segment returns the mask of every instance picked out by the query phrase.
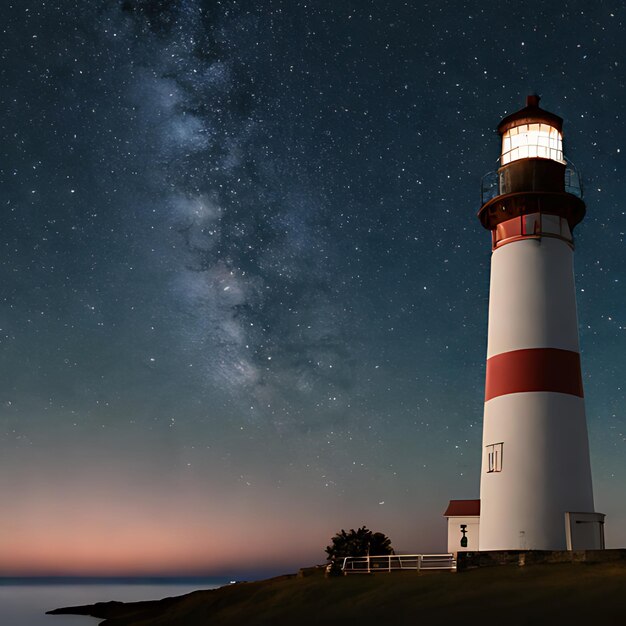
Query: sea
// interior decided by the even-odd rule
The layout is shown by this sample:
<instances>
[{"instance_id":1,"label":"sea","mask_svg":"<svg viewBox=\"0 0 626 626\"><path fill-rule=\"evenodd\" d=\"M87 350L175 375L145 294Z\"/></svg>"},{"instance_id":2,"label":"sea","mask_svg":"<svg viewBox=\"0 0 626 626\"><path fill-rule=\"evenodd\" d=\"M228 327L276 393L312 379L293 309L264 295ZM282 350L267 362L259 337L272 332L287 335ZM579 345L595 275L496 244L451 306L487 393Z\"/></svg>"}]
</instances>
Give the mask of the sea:
<instances>
[{"instance_id":1,"label":"sea","mask_svg":"<svg viewBox=\"0 0 626 626\"><path fill-rule=\"evenodd\" d=\"M166 597L179 596L198 590L215 589L233 581L219 578L54 578L0 578L0 626L96 626L102 619L82 616L66 615L45 615L46 611L62 607L90 604L112 600L126 602L161 599Z\"/></svg>"}]
</instances>

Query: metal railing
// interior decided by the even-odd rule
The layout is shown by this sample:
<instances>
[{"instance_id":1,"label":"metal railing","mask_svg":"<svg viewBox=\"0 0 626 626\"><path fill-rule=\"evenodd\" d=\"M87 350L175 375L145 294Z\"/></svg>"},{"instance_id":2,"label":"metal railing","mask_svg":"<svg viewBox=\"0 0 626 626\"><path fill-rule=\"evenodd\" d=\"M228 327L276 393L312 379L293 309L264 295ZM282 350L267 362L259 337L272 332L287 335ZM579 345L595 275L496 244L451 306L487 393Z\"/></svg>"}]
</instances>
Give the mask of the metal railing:
<instances>
[{"instance_id":1,"label":"metal railing","mask_svg":"<svg viewBox=\"0 0 626 626\"><path fill-rule=\"evenodd\" d=\"M489 171L481 178L481 205L483 205L497 196L508 192L503 187L503 182L497 171ZM579 198L583 199L583 185L581 176L576 166L566 158L566 166L564 174L564 191Z\"/></svg>"},{"instance_id":2,"label":"metal railing","mask_svg":"<svg viewBox=\"0 0 626 626\"><path fill-rule=\"evenodd\" d=\"M582 199L583 197L583 187L582 178L576 166L566 158L565 183L565 191L574 195Z\"/></svg>"},{"instance_id":3,"label":"metal railing","mask_svg":"<svg viewBox=\"0 0 626 626\"><path fill-rule=\"evenodd\" d=\"M481 182L481 205L483 205L497 196L500 195L500 187L498 173L497 171L490 171L483 175Z\"/></svg>"},{"instance_id":4,"label":"metal railing","mask_svg":"<svg viewBox=\"0 0 626 626\"><path fill-rule=\"evenodd\" d=\"M344 557L342 568L343 575L354 574L367 574L379 572L406 571L441 570L456 571L456 561L453 554L447 553L443 554L429 554L395 555L352 557Z\"/></svg>"}]
</instances>

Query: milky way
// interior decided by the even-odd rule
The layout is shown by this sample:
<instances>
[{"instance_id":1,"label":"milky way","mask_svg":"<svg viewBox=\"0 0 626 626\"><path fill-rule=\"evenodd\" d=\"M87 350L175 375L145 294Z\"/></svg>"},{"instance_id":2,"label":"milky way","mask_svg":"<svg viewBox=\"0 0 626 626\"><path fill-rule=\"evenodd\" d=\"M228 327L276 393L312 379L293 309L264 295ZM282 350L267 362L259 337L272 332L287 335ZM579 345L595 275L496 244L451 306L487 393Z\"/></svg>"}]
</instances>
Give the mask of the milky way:
<instances>
[{"instance_id":1,"label":"milky way","mask_svg":"<svg viewBox=\"0 0 626 626\"><path fill-rule=\"evenodd\" d=\"M536 90L544 107L564 117L565 150L584 176L588 215L575 234L580 332L597 510L607 513L607 541L623 545L626 509L618 497L626 481L624 362L626 338L624 163L626 147L624 8L605 2L531 3L391 2L225 2L128 0L79 3L14 3L6 9L1 60L3 118L0 339L0 494L8 505L0 545L0 571L50 571L64 560L71 571L183 570L203 571L324 561L323 548L336 529L367 524L390 535L397 548L412 551L444 548L446 531L441 515L449 498L478 497L490 241L476 218L481 176L496 165L499 148L495 125Z\"/></svg>"}]
</instances>

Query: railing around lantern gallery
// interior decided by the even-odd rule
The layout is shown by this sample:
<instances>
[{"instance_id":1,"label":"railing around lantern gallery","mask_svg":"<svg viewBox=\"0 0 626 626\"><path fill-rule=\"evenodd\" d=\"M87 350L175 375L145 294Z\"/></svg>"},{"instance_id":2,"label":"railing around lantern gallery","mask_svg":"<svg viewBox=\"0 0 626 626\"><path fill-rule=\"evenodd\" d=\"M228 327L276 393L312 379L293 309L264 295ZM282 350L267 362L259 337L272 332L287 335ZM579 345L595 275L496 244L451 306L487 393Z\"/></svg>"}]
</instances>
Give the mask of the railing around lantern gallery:
<instances>
[{"instance_id":1,"label":"railing around lantern gallery","mask_svg":"<svg viewBox=\"0 0 626 626\"><path fill-rule=\"evenodd\" d=\"M489 171L481 178L481 205L483 205L497 196L508 193L503 183L503 180L497 171ZM564 176L564 191L579 198L583 199L583 188L582 179L578 170L572 162L566 159L566 166Z\"/></svg>"},{"instance_id":2,"label":"railing around lantern gallery","mask_svg":"<svg viewBox=\"0 0 626 626\"><path fill-rule=\"evenodd\" d=\"M576 166L566 158L565 181L565 191L574 195L582 199L583 197L583 185L582 178Z\"/></svg>"},{"instance_id":3,"label":"railing around lantern gallery","mask_svg":"<svg viewBox=\"0 0 626 626\"><path fill-rule=\"evenodd\" d=\"M485 204L500 194L500 190L499 179L497 171L490 171L483 175L481 182L481 205Z\"/></svg>"},{"instance_id":4,"label":"railing around lantern gallery","mask_svg":"<svg viewBox=\"0 0 626 626\"><path fill-rule=\"evenodd\" d=\"M456 561L453 554L447 553L445 554L424 554L402 555L369 556L357 557L345 557L342 566L343 575L356 574L368 574L381 572L404 571L443 570L456 571Z\"/></svg>"}]
</instances>

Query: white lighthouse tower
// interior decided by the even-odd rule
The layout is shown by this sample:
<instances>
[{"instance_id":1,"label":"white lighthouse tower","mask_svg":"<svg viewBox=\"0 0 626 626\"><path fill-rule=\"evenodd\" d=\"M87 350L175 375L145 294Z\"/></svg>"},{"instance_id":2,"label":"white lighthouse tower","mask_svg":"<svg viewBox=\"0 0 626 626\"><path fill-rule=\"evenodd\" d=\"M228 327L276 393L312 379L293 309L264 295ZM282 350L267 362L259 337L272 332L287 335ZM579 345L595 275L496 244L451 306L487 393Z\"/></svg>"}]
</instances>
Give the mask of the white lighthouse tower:
<instances>
[{"instance_id":1,"label":"white lighthouse tower","mask_svg":"<svg viewBox=\"0 0 626 626\"><path fill-rule=\"evenodd\" d=\"M492 256L480 498L479 550L544 550L603 549L603 515L594 513L594 506L580 360L573 266L573 229L586 215L581 186L575 169L564 158L562 142L562 118L539 108L539 96L528 96L526 107L502 120L497 129L503 143L497 172L483 179L483 203L478 215L483 226L492 232Z\"/></svg>"}]
</instances>

